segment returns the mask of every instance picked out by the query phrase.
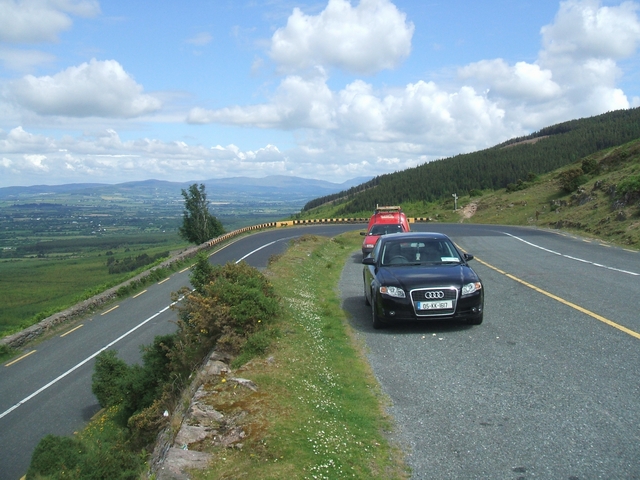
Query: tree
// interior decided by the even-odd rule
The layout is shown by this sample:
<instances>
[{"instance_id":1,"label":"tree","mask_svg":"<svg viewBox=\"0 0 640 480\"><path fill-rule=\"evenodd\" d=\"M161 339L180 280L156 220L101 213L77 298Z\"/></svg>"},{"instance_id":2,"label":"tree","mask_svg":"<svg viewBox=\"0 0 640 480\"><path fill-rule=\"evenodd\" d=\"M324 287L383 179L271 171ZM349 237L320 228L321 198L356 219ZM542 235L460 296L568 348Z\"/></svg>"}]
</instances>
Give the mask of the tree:
<instances>
[{"instance_id":1,"label":"tree","mask_svg":"<svg viewBox=\"0 0 640 480\"><path fill-rule=\"evenodd\" d=\"M183 224L179 229L179 233L181 237L190 242L198 245L224 233L224 229L220 221L209 212L207 199L204 185L192 184L187 191L182 188L182 194L185 200L185 208L183 214Z\"/></svg>"}]
</instances>

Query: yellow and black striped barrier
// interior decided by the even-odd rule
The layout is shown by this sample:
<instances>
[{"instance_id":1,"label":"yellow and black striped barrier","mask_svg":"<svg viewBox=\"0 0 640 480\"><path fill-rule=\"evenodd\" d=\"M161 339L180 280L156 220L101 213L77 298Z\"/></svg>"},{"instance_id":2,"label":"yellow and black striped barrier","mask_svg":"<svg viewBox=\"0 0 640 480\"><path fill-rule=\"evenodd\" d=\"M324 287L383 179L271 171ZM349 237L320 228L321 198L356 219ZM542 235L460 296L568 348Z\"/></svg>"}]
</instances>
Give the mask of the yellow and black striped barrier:
<instances>
[{"instance_id":1,"label":"yellow and black striped barrier","mask_svg":"<svg viewBox=\"0 0 640 480\"><path fill-rule=\"evenodd\" d=\"M363 223L367 223L370 218L326 218L322 219L315 219L293 220L282 221L266 223L242 228L225 234L215 238L202 245L210 247L246 232L269 228L279 228L302 225L325 224L342 224L346 223L350 224ZM409 223L426 222L433 221L428 217L414 217L407 219Z\"/></svg>"}]
</instances>

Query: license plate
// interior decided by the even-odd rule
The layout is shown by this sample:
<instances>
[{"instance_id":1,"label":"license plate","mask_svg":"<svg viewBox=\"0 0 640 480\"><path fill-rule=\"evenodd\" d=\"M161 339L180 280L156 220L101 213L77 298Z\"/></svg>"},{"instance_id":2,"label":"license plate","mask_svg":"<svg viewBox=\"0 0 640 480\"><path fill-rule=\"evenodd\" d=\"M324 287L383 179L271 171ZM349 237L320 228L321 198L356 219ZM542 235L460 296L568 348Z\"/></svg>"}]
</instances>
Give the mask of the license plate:
<instances>
[{"instance_id":1,"label":"license plate","mask_svg":"<svg viewBox=\"0 0 640 480\"><path fill-rule=\"evenodd\" d=\"M417 302L417 310L430 310L453 309L453 300L447 300L445 301L437 301L421 302Z\"/></svg>"}]
</instances>

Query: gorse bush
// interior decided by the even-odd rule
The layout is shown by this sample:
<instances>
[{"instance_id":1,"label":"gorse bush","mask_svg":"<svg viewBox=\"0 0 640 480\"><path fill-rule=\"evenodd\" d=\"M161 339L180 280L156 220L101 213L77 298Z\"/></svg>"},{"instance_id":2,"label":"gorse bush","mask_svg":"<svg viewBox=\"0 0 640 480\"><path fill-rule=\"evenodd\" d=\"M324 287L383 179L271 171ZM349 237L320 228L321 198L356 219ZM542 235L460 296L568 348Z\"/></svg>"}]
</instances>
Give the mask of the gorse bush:
<instances>
[{"instance_id":1,"label":"gorse bush","mask_svg":"<svg viewBox=\"0 0 640 480\"><path fill-rule=\"evenodd\" d=\"M115 350L104 351L97 356L92 381L92 390L101 405L109 414L101 416L101 428L90 428L78 440L49 436L42 440L32 458L30 478L137 478L143 465L142 456L167 421L163 414L165 410L173 410L194 369L198 367L214 347L223 350L244 361L267 352L273 335L263 328L279 314L279 302L269 281L257 270L244 263L212 267L204 256L194 266L191 277L195 290L186 289L173 295L177 298L184 296L178 307L178 328L176 333L155 338L153 344L142 348L142 364L129 365L118 358Z\"/></svg>"},{"instance_id":2,"label":"gorse bush","mask_svg":"<svg viewBox=\"0 0 640 480\"><path fill-rule=\"evenodd\" d=\"M178 308L180 319L178 323L179 331L176 345L171 354L173 364L176 371L191 372L195 366L194 362L201 358L217 344L218 348L234 355L239 354L248 337L269 321L278 313L279 305L272 285L259 271L245 263L211 267L207 263L199 261L194 267L191 278L196 290L189 294Z\"/></svg>"}]
</instances>

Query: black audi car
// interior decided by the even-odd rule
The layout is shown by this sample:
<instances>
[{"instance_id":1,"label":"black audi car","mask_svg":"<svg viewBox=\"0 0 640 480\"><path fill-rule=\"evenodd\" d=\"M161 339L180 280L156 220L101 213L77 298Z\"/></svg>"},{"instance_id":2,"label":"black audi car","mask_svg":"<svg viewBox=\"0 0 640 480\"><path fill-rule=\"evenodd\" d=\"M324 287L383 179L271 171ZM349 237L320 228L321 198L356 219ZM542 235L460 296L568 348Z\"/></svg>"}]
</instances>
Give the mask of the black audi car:
<instances>
[{"instance_id":1,"label":"black audi car","mask_svg":"<svg viewBox=\"0 0 640 480\"><path fill-rule=\"evenodd\" d=\"M483 322L484 290L481 279L467 263L474 256L459 251L450 238L443 234L437 233L411 232L386 235L380 237L370 255L362 259L365 302L372 307L373 328L381 328L396 321L417 320L460 320L477 326Z\"/></svg>"}]
</instances>

